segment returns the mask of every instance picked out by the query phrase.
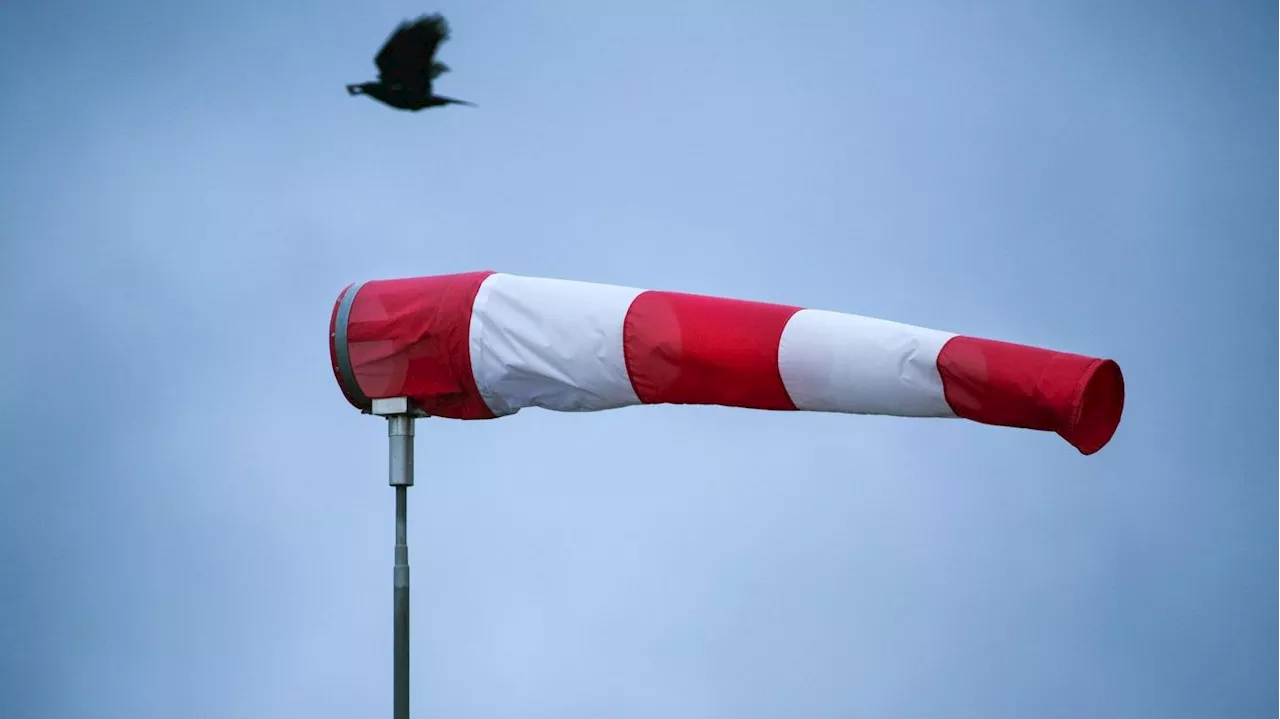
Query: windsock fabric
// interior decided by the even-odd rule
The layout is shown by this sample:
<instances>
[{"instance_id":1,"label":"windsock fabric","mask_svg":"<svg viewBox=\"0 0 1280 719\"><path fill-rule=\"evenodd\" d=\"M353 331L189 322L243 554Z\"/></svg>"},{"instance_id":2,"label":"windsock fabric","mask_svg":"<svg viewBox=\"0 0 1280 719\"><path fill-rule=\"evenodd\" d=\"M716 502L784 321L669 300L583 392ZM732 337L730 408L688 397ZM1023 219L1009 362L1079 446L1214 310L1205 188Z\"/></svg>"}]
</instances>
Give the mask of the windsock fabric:
<instances>
[{"instance_id":1,"label":"windsock fabric","mask_svg":"<svg viewBox=\"0 0 1280 719\"><path fill-rule=\"evenodd\" d=\"M368 411L372 399L408 396L430 415L460 419L492 419L534 406L559 411L595 411L641 404L691 404L916 417L957 417L988 424L1056 432L1084 454L1094 454L1110 440L1119 424L1124 400L1123 376L1115 361L972 337L850 314L706 296L573 281L479 272L370 282L346 287L335 304L330 325L331 360L340 387L353 406Z\"/></svg>"}]
</instances>

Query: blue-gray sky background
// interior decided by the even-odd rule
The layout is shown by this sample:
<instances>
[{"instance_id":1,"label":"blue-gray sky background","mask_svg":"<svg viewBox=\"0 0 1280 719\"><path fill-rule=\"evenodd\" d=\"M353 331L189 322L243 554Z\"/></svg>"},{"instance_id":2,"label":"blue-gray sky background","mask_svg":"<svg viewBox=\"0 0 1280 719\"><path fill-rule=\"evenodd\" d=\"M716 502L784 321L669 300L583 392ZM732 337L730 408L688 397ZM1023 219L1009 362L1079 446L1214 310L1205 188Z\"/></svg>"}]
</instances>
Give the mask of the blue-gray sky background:
<instances>
[{"instance_id":1,"label":"blue-gray sky background","mask_svg":"<svg viewBox=\"0 0 1280 719\"><path fill-rule=\"evenodd\" d=\"M1118 359L1127 374L1128 409L1112 446L1084 458L1055 436L958 422L657 406L575 416L532 410L492 423L419 422L418 483L411 493L414 715L461 717L1272 717L1276 715L1277 401L1276 3L1256 2L565 2L14 2L0 4L0 328L0 717L340 717L389 715L392 495L385 482L385 427L346 406L329 371L325 334L332 300L349 281L484 269L709 293L840 310ZM347 96L341 85L371 77L373 52L400 18L437 8L453 23L441 91L481 105L412 115Z\"/></svg>"}]
</instances>

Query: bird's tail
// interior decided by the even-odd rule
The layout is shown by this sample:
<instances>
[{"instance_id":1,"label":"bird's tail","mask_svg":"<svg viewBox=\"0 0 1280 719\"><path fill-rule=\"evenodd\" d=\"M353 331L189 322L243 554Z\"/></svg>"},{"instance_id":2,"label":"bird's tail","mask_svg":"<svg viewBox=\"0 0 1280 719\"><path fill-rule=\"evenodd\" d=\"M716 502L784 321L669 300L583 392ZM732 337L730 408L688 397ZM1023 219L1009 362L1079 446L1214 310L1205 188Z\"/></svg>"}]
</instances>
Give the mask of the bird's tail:
<instances>
[{"instance_id":1,"label":"bird's tail","mask_svg":"<svg viewBox=\"0 0 1280 719\"><path fill-rule=\"evenodd\" d=\"M349 95L353 96L361 94L362 90L358 84L347 84L346 89Z\"/></svg>"},{"instance_id":2,"label":"bird's tail","mask_svg":"<svg viewBox=\"0 0 1280 719\"><path fill-rule=\"evenodd\" d=\"M440 100L444 101L448 104L453 104L471 107L478 107L476 104L471 102L454 98L443 96L438 96Z\"/></svg>"}]
</instances>

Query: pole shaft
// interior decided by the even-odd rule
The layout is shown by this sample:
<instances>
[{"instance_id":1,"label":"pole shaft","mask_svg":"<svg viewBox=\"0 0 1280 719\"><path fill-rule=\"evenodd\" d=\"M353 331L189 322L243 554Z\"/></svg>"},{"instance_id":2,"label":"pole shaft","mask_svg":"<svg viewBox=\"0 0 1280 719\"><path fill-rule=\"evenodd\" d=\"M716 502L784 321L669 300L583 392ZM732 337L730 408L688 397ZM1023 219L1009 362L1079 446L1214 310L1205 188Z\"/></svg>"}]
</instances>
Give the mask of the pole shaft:
<instances>
[{"instance_id":1,"label":"pole shaft","mask_svg":"<svg viewBox=\"0 0 1280 719\"><path fill-rule=\"evenodd\" d=\"M389 446L390 450L389 479L395 490L395 547L393 575L393 719L409 719L410 595L410 576L407 541L407 488L413 484L413 461L414 417L407 415L388 416Z\"/></svg>"},{"instance_id":2,"label":"pole shaft","mask_svg":"<svg viewBox=\"0 0 1280 719\"><path fill-rule=\"evenodd\" d=\"M393 690L393 719L409 719L410 597L410 574L406 536L407 486L396 486L396 529L395 562L393 578L394 595L393 658L394 669Z\"/></svg>"}]
</instances>

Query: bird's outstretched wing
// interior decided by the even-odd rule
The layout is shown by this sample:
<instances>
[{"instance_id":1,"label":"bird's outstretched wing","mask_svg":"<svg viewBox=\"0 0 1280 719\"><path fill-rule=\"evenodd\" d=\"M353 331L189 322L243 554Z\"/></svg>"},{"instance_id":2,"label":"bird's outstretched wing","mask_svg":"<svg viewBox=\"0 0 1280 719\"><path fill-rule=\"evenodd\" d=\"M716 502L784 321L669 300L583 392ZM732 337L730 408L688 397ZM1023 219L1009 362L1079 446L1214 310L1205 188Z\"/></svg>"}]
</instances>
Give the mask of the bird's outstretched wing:
<instances>
[{"instance_id":1,"label":"bird's outstretched wing","mask_svg":"<svg viewBox=\"0 0 1280 719\"><path fill-rule=\"evenodd\" d=\"M449 36L449 29L445 18L439 14L423 15L412 21L403 21L388 38L375 58L380 77L383 82L420 88L429 91L432 78L440 74L433 59L438 48Z\"/></svg>"}]
</instances>

